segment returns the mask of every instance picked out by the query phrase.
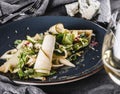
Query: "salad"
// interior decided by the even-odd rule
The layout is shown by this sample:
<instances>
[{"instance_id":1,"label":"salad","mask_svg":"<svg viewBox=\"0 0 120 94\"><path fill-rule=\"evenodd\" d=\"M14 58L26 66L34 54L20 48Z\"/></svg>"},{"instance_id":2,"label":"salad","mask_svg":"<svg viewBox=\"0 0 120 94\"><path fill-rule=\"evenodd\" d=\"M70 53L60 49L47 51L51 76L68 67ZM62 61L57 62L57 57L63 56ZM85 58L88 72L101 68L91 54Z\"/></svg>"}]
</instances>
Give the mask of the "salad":
<instances>
[{"instance_id":1,"label":"salad","mask_svg":"<svg viewBox=\"0 0 120 94\"><path fill-rule=\"evenodd\" d=\"M92 35L93 31L91 30L69 30L64 28L63 24L59 23L50 27L46 32L38 34L32 37L30 36L26 36L26 40L17 40L14 42L15 46L15 48L7 51L0 57L1 59L5 59L7 61L2 65L0 67L0 72L6 73L10 72L12 74L17 74L17 76L21 79L25 79L32 78L36 79L45 80L47 76L53 75L56 73L56 69L62 67L67 66L71 67L75 67L75 64L71 63L73 61L77 59L83 53L83 49L88 46L91 40Z\"/></svg>"}]
</instances>

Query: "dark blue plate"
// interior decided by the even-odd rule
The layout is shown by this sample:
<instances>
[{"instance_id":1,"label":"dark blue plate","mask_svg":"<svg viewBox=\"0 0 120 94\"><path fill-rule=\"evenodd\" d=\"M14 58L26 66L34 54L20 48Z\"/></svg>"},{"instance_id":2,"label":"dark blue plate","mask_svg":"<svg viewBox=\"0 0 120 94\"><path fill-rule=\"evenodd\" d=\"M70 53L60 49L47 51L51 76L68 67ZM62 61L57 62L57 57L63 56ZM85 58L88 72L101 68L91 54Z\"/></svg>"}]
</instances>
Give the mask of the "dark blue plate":
<instances>
[{"instance_id":1,"label":"dark blue plate","mask_svg":"<svg viewBox=\"0 0 120 94\"><path fill-rule=\"evenodd\" d=\"M102 67L101 58L101 53L102 45L105 33L106 33L106 30L99 26L100 25L95 24L92 22L78 18L69 17L59 16L45 16L41 17L34 17L25 19L7 24L0 27L0 56L5 52L13 47L13 44L16 39L25 39L27 34L28 35L32 36L38 33L44 32L49 29L49 27L57 23L63 23L66 29L91 29L93 30L95 35L96 35L96 40L98 43L98 44L95 48L95 50L89 49L88 48L84 55L84 59L83 61L83 57L78 58L78 60L74 62L73 63L77 66L74 68L64 67L58 70L57 74L54 75L46 78L48 79L46 81L34 80L36 79L21 80L16 78L12 78L9 74L9 76L6 74L3 74L11 78L13 82L20 84L39 85L51 85L67 83L79 80L87 77L94 74L99 71Z\"/></svg>"}]
</instances>

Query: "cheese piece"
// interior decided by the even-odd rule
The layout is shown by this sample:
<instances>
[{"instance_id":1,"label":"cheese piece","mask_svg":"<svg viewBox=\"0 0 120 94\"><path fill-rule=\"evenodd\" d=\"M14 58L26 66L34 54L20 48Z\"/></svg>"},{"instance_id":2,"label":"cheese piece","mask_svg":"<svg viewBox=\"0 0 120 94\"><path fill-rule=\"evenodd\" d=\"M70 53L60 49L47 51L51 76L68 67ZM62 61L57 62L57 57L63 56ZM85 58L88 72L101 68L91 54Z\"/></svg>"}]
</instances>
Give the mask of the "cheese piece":
<instances>
[{"instance_id":1,"label":"cheese piece","mask_svg":"<svg viewBox=\"0 0 120 94\"><path fill-rule=\"evenodd\" d=\"M37 72L48 74L49 74L52 66L52 62L51 64L52 60L53 52L55 44L55 36L51 35L46 35L43 41L42 48L40 49L35 63L34 68L36 71Z\"/></svg>"},{"instance_id":2,"label":"cheese piece","mask_svg":"<svg viewBox=\"0 0 120 94\"><path fill-rule=\"evenodd\" d=\"M82 16L83 18L90 19L93 17L98 10L100 6L100 2L96 0L78 0L79 6L79 12Z\"/></svg>"},{"instance_id":3,"label":"cheese piece","mask_svg":"<svg viewBox=\"0 0 120 94\"><path fill-rule=\"evenodd\" d=\"M6 73L12 69L10 68L12 68L16 67L19 61L18 56L20 55L21 51L22 50L18 50L15 54L13 54L11 58L7 60L4 64L0 66L0 72L2 72Z\"/></svg>"},{"instance_id":4,"label":"cheese piece","mask_svg":"<svg viewBox=\"0 0 120 94\"><path fill-rule=\"evenodd\" d=\"M74 15L78 13L78 2L75 2L70 4L65 5L66 10L68 15L71 16L76 16Z\"/></svg>"}]
</instances>

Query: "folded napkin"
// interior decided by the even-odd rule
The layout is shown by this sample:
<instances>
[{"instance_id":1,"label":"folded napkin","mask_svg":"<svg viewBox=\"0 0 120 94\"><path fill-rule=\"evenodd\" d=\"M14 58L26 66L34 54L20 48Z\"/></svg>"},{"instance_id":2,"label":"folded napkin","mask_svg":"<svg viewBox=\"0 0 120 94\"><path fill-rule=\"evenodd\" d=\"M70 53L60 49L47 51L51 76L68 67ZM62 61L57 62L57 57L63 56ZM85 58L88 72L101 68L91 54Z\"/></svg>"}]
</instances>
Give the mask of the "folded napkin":
<instances>
[{"instance_id":1,"label":"folded napkin","mask_svg":"<svg viewBox=\"0 0 120 94\"><path fill-rule=\"evenodd\" d=\"M43 15L48 7L49 10L49 8L53 9L55 7L69 3L76 1L77 0L0 0L0 23L2 23L2 24L7 22L10 21L17 20L32 16L36 16Z\"/></svg>"},{"instance_id":2,"label":"folded napkin","mask_svg":"<svg viewBox=\"0 0 120 94\"><path fill-rule=\"evenodd\" d=\"M4 76L0 75L0 94L47 94L45 93L39 88L33 86L25 85L16 85L8 78Z\"/></svg>"},{"instance_id":3,"label":"folded napkin","mask_svg":"<svg viewBox=\"0 0 120 94\"><path fill-rule=\"evenodd\" d=\"M72 2L76 2L79 0L0 0L0 23L3 24L7 23L7 22L19 20L24 18L32 16L49 15L63 15L65 16L69 14L67 14L67 10L65 6L66 5L74 3ZM45 94L41 89L34 86L24 85L17 85L12 83L8 78L1 75L0 76L0 94ZM109 0L99 0L100 4L100 10L98 14L100 15L94 19L96 20L94 21L105 22L109 22L111 14L111 9ZM87 90L84 88L83 90L77 92L71 93L72 94L80 94L113 94L109 92L109 90L111 90L115 89L113 85L107 85L99 86L97 83L97 85L91 87L91 89L89 91L85 91L87 93L82 92L82 91ZM118 10L119 5L120 4L117 4L118 6L114 5L115 4L113 3L111 3L112 4L113 4L112 6L116 6L112 8L113 11L116 10L116 7ZM73 87L76 89L70 89L73 90L78 89L78 87ZM108 90L108 93L103 93L107 90ZM83 84L83 87L85 86L84 82ZM115 0L116 1L120 2L119 1L119 0ZM113 0L111 2L114 2L114 0ZM103 90L104 92L100 92ZM58 94L60 94L59 92L58 90ZM83 88L82 87L78 86L81 88ZM95 83L94 81L93 85ZM92 87L93 87L95 88L93 89ZM77 16L80 17L82 16ZM90 86L92 85L87 85ZM65 86L64 88L66 89ZM106 80L105 78L104 80ZM108 78L107 80L109 80ZM55 90L54 88L53 90Z\"/></svg>"}]
</instances>

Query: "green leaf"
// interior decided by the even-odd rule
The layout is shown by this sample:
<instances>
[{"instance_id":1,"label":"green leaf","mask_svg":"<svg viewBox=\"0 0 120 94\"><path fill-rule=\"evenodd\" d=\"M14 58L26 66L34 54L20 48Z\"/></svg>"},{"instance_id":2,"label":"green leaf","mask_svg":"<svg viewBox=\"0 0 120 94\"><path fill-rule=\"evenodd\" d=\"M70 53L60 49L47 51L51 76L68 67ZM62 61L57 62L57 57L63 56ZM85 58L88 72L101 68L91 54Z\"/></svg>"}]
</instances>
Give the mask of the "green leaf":
<instances>
[{"instance_id":1,"label":"green leaf","mask_svg":"<svg viewBox=\"0 0 120 94\"><path fill-rule=\"evenodd\" d=\"M70 61L75 61L76 60L78 56L75 54L71 55L68 59Z\"/></svg>"},{"instance_id":2,"label":"green leaf","mask_svg":"<svg viewBox=\"0 0 120 94\"><path fill-rule=\"evenodd\" d=\"M34 74L35 70L31 68L26 68L25 70L21 69L18 71L18 75L20 78L27 79L29 78L29 76Z\"/></svg>"},{"instance_id":3,"label":"green leaf","mask_svg":"<svg viewBox=\"0 0 120 94\"><path fill-rule=\"evenodd\" d=\"M81 42L77 43L76 42L73 46L74 50L76 51L83 47Z\"/></svg>"},{"instance_id":4,"label":"green leaf","mask_svg":"<svg viewBox=\"0 0 120 94\"><path fill-rule=\"evenodd\" d=\"M20 69L18 72L18 76L21 78L24 77L24 72Z\"/></svg>"},{"instance_id":5,"label":"green leaf","mask_svg":"<svg viewBox=\"0 0 120 94\"><path fill-rule=\"evenodd\" d=\"M33 43L37 43L36 42L32 37L28 36L27 35L27 40Z\"/></svg>"},{"instance_id":6,"label":"green leaf","mask_svg":"<svg viewBox=\"0 0 120 94\"><path fill-rule=\"evenodd\" d=\"M26 54L25 53L21 53L18 57L19 58L19 62L17 67L21 69L22 68L24 67L25 63L26 62L27 62Z\"/></svg>"},{"instance_id":7,"label":"green leaf","mask_svg":"<svg viewBox=\"0 0 120 94\"><path fill-rule=\"evenodd\" d=\"M23 41L21 40L17 40L13 43L16 45L18 45Z\"/></svg>"},{"instance_id":8,"label":"green leaf","mask_svg":"<svg viewBox=\"0 0 120 94\"><path fill-rule=\"evenodd\" d=\"M62 33L56 35L56 40L58 43L62 43L62 41L64 34Z\"/></svg>"},{"instance_id":9,"label":"green leaf","mask_svg":"<svg viewBox=\"0 0 120 94\"><path fill-rule=\"evenodd\" d=\"M55 70L52 70L49 75L49 76L53 75L57 73Z\"/></svg>"},{"instance_id":10,"label":"green leaf","mask_svg":"<svg viewBox=\"0 0 120 94\"><path fill-rule=\"evenodd\" d=\"M89 44L89 40L85 38L80 38L81 44L82 42L83 47L85 47Z\"/></svg>"},{"instance_id":11,"label":"green leaf","mask_svg":"<svg viewBox=\"0 0 120 94\"><path fill-rule=\"evenodd\" d=\"M24 51L25 54L30 55L34 55L35 54L35 50L32 48L24 47L23 51Z\"/></svg>"},{"instance_id":12,"label":"green leaf","mask_svg":"<svg viewBox=\"0 0 120 94\"><path fill-rule=\"evenodd\" d=\"M86 34L85 33L81 33L80 36L80 38L82 38L86 37Z\"/></svg>"},{"instance_id":13,"label":"green leaf","mask_svg":"<svg viewBox=\"0 0 120 94\"><path fill-rule=\"evenodd\" d=\"M26 70L24 72L25 74L29 76L29 75L34 73L36 71L34 69L30 68L26 68Z\"/></svg>"},{"instance_id":14,"label":"green leaf","mask_svg":"<svg viewBox=\"0 0 120 94\"><path fill-rule=\"evenodd\" d=\"M49 76L48 75L48 74L38 72L34 72L34 74L33 75L29 75L30 78L39 77Z\"/></svg>"},{"instance_id":15,"label":"green leaf","mask_svg":"<svg viewBox=\"0 0 120 94\"><path fill-rule=\"evenodd\" d=\"M18 73L17 71L19 77L21 78L24 77L24 70L23 70L26 62L27 62L26 54L24 53L22 53L18 56L19 60L18 64L16 68L17 69L19 69Z\"/></svg>"},{"instance_id":16,"label":"green leaf","mask_svg":"<svg viewBox=\"0 0 120 94\"><path fill-rule=\"evenodd\" d=\"M69 45L73 44L74 35L70 33L65 33L63 37L62 42L64 45Z\"/></svg>"}]
</instances>

